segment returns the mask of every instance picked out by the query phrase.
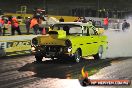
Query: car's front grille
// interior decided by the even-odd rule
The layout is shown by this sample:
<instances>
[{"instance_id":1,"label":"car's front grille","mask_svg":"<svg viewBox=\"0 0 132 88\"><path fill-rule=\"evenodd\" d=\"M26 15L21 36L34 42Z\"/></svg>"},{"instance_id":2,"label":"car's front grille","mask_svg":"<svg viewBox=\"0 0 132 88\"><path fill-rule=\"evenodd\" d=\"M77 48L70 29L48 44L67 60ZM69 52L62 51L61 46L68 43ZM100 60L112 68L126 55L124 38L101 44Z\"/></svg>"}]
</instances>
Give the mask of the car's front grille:
<instances>
[{"instance_id":1,"label":"car's front grille","mask_svg":"<svg viewBox=\"0 0 132 88\"><path fill-rule=\"evenodd\" d=\"M63 48L60 46L45 46L45 51L48 52L59 52L63 51Z\"/></svg>"}]
</instances>

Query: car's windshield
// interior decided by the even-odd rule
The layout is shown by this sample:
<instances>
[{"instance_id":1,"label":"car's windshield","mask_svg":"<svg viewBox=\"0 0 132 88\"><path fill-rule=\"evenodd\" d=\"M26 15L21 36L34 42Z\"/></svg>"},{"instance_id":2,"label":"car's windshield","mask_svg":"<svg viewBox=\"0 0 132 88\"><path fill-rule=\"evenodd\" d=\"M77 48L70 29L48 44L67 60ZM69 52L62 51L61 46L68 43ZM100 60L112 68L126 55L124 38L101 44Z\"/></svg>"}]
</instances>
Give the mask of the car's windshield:
<instances>
[{"instance_id":1,"label":"car's windshield","mask_svg":"<svg viewBox=\"0 0 132 88\"><path fill-rule=\"evenodd\" d=\"M82 34L82 30L80 29L82 29L80 25L68 24L55 24L52 29L55 30L62 30L66 31L66 34L69 35L81 35Z\"/></svg>"}]
</instances>

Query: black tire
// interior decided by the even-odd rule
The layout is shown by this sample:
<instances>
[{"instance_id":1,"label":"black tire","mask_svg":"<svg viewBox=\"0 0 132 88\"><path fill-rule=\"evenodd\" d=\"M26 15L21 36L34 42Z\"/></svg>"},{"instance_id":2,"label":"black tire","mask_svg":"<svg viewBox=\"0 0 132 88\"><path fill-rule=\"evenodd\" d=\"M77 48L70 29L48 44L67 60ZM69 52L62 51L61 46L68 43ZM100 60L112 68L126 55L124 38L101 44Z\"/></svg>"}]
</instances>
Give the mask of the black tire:
<instances>
[{"instance_id":1,"label":"black tire","mask_svg":"<svg viewBox=\"0 0 132 88\"><path fill-rule=\"evenodd\" d=\"M98 52L98 53L93 56L95 60L103 59L102 58L103 52L103 48L104 47L100 46Z\"/></svg>"},{"instance_id":2,"label":"black tire","mask_svg":"<svg viewBox=\"0 0 132 88\"><path fill-rule=\"evenodd\" d=\"M81 54L79 50L76 50L74 57L74 61L77 63L81 62L82 58L81 60Z\"/></svg>"},{"instance_id":3,"label":"black tire","mask_svg":"<svg viewBox=\"0 0 132 88\"><path fill-rule=\"evenodd\" d=\"M40 53L36 53L35 57L37 62L42 62L43 57Z\"/></svg>"}]
</instances>

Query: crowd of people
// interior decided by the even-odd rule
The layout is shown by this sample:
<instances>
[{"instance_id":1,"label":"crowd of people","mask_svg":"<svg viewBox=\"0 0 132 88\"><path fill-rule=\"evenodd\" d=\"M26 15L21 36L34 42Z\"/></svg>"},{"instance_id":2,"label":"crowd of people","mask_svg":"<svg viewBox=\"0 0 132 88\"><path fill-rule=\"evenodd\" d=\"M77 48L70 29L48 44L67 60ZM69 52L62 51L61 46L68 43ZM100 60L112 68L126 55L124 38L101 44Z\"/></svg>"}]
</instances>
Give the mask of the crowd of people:
<instances>
[{"instance_id":1,"label":"crowd of people","mask_svg":"<svg viewBox=\"0 0 132 88\"><path fill-rule=\"evenodd\" d=\"M20 28L19 23L16 17L10 17L2 16L0 19L0 36L4 35L3 36L6 34L6 30L12 29L9 31L11 31L11 35L15 35L15 31L19 34L17 35L21 35L21 31Z\"/></svg>"},{"instance_id":2,"label":"crowd of people","mask_svg":"<svg viewBox=\"0 0 132 88\"><path fill-rule=\"evenodd\" d=\"M111 26L112 26L111 23L116 25L116 27L114 28L114 25L112 28L116 29L122 29L120 30L124 31L130 28L130 23L127 22L127 20L119 21L119 19L117 20L118 19L113 20L117 22L112 22L112 20L107 17L106 16L103 20L97 21L91 19L87 20L86 19L85 17L78 17L78 18L73 21L76 22L83 22L84 23L91 22L93 26L101 27L105 28L104 29L104 30L108 30L108 27ZM99 25L100 25L101 26L99 26Z\"/></svg>"},{"instance_id":3,"label":"crowd of people","mask_svg":"<svg viewBox=\"0 0 132 88\"><path fill-rule=\"evenodd\" d=\"M26 30L26 34L30 34L30 29L33 29L33 32L35 35L40 34L45 34L45 29L47 29L43 26L45 25L41 25L46 21L43 17L34 16L33 18L27 17L29 18L26 18L25 22ZM3 16L0 21L1 25L0 23L1 27L0 25L1 28L0 35L5 35L5 30L7 30L10 25L11 27L11 35L15 35L15 30L20 36L21 34L21 32L17 18L13 17L11 19L11 17L5 20L5 19ZM94 27L95 25L95 21L91 19L87 20L86 21L85 17L78 17L78 18L73 21L76 22L83 22L84 23L91 22ZM105 24L104 28L107 29L108 27L108 18L105 18L104 23ZM59 20L60 22L64 22L64 18L62 16ZM6 25L8 26L5 26Z\"/></svg>"},{"instance_id":4,"label":"crowd of people","mask_svg":"<svg viewBox=\"0 0 132 88\"><path fill-rule=\"evenodd\" d=\"M46 24L46 19L44 19L44 17L33 16L33 18L29 17L26 18L24 22L25 23L26 33L26 34L30 34L30 29L34 29L32 31L34 32L32 33L36 35L39 34L45 34L48 29L49 28L44 27L47 26L43 24ZM18 35L21 35L22 33L21 31L19 22L17 18L15 17L13 17L9 16L11 17L2 16L0 19L0 36L4 36L5 35L7 30L8 30L12 33L9 35L15 35L15 33L16 31ZM85 17L78 17L78 18L73 21L76 22L82 22L84 23L91 22L94 27L95 25L95 21L91 19L88 20L87 21ZM106 31L108 28L109 21L108 17L107 17L103 19L103 25L102 25ZM130 26L130 25L125 19L124 22L122 24L122 28L123 32L124 30L129 28ZM59 20L60 22L64 22L64 18L62 16Z\"/></svg>"},{"instance_id":5,"label":"crowd of people","mask_svg":"<svg viewBox=\"0 0 132 88\"><path fill-rule=\"evenodd\" d=\"M21 25L18 18L16 17L8 16L10 17L4 16L0 17L0 36L4 36L6 35L6 31L7 31L11 34L8 35L13 35L17 34L15 33L16 31L18 35L25 34L29 35L30 33L31 35L31 30L34 35L40 34L44 35L42 34L46 34L46 33L49 29L48 30L47 22L45 18L41 16L36 15L32 17L26 17L24 21L23 20L23 25ZM64 22L64 19L62 17L58 20L61 22ZM20 26L25 26L21 28ZM23 33L21 32L26 31Z\"/></svg>"},{"instance_id":6,"label":"crowd of people","mask_svg":"<svg viewBox=\"0 0 132 88\"><path fill-rule=\"evenodd\" d=\"M73 21L76 22L88 23L93 24L91 25L96 26L96 21L92 20L93 19L86 20L86 18L84 17L79 17ZM101 26L101 23L100 24Z\"/></svg>"},{"instance_id":7,"label":"crowd of people","mask_svg":"<svg viewBox=\"0 0 132 88\"><path fill-rule=\"evenodd\" d=\"M0 36L5 36L6 32L6 31L10 31L11 34L9 35L15 35L15 33L16 31L18 35L21 35L23 33L21 31L24 29L20 29L20 26L19 21L16 17L8 16L10 17L3 16L1 17L0 18ZM42 25L45 21L45 19L41 17L37 18L39 17L34 16L33 18L29 17L26 18L24 22L23 22L26 29L26 34L30 34L30 29L33 29L33 34L37 35L38 34L44 34L43 29L44 29L44 25Z\"/></svg>"}]
</instances>

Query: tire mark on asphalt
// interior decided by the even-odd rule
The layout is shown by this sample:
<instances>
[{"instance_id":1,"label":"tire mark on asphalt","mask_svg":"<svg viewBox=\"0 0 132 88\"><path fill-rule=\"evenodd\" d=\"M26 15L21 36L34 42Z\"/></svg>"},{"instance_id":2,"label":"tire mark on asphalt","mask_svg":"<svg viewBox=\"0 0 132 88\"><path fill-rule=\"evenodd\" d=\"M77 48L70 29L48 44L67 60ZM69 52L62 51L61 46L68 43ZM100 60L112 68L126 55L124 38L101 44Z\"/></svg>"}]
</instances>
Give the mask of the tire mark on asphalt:
<instances>
[{"instance_id":1,"label":"tire mark on asphalt","mask_svg":"<svg viewBox=\"0 0 132 88\"><path fill-rule=\"evenodd\" d=\"M13 65L12 63L11 65L12 61L9 61L7 60L12 60L12 59L5 60L5 64L5 68L0 68L4 70L2 71L0 71L1 74L0 75L1 79L0 77L0 88L9 88L7 87L11 88L11 87L13 88L18 86L21 87L25 85L27 85L33 82L33 83L38 82L39 84L39 82L43 77L43 80L46 76L45 82L46 80L48 81L49 79L47 78L55 78L54 74L55 76L59 75L60 78L62 78L66 75L65 74L69 73L80 72L82 67L85 66L87 67L96 65L101 64L107 64L104 62L110 62L111 60L112 59L104 60L98 60L100 61L93 60L89 60L85 62L77 63L79 64L73 63L67 63L50 61L43 61L45 62L38 64L33 63L35 62L31 62L35 59L32 56L31 57L19 58L21 60L14 59L13 61ZM33 75L29 75L30 72L28 71L31 71L37 74L38 75L31 74ZM27 58L30 58L30 60L27 60ZM7 61L9 62L7 63L6 63L6 61ZM9 64L9 65L10 66L6 65L7 64ZM51 82L47 82L48 84ZM10 72L9 74L7 73ZM3 81L1 80L4 79ZM18 71L20 72L17 72Z\"/></svg>"},{"instance_id":2,"label":"tire mark on asphalt","mask_svg":"<svg viewBox=\"0 0 132 88\"><path fill-rule=\"evenodd\" d=\"M0 77L9 76L7 75L17 74L19 72L15 70L16 71L11 71L5 72L0 74Z\"/></svg>"},{"instance_id":3,"label":"tire mark on asphalt","mask_svg":"<svg viewBox=\"0 0 132 88\"><path fill-rule=\"evenodd\" d=\"M22 73L16 72L18 73L8 75L6 76L0 77L0 85L1 83L1 82L15 79L26 77L30 77L34 75L35 73L27 71L28 72L20 72Z\"/></svg>"},{"instance_id":4,"label":"tire mark on asphalt","mask_svg":"<svg viewBox=\"0 0 132 88\"><path fill-rule=\"evenodd\" d=\"M16 61L12 63L13 62L7 63L6 64L4 63L5 64L1 63L0 68L1 66L0 70L0 73L10 71L21 67L28 63L32 63L31 62L30 60L21 61L23 60L19 61L16 60Z\"/></svg>"},{"instance_id":5,"label":"tire mark on asphalt","mask_svg":"<svg viewBox=\"0 0 132 88\"><path fill-rule=\"evenodd\" d=\"M24 62L29 63L30 63L34 61L34 59L33 61L30 57L30 59L24 60L18 60L20 59L13 61L7 61L9 62L5 61L6 62L1 62L0 66L8 66L9 64L12 65L17 63L15 62L20 63L26 63Z\"/></svg>"},{"instance_id":6,"label":"tire mark on asphalt","mask_svg":"<svg viewBox=\"0 0 132 88\"><path fill-rule=\"evenodd\" d=\"M19 85L22 85L27 83L34 82L38 80L40 80L40 78L32 77L24 77L26 78L15 79L17 80L12 80L5 82L3 82L0 86L0 88L13 88Z\"/></svg>"},{"instance_id":7,"label":"tire mark on asphalt","mask_svg":"<svg viewBox=\"0 0 132 88\"><path fill-rule=\"evenodd\" d=\"M110 67L104 68L98 73L91 77L94 78L95 77L96 78L111 79L119 79L120 77L124 77L125 74L125 78L128 78L128 80L131 75L132 77L131 73L130 68L131 70L132 65L131 67L131 63L130 59L126 59L128 60L123 60L117 63L112 63L112 65Z\"/></svg>"}]
</instances>

